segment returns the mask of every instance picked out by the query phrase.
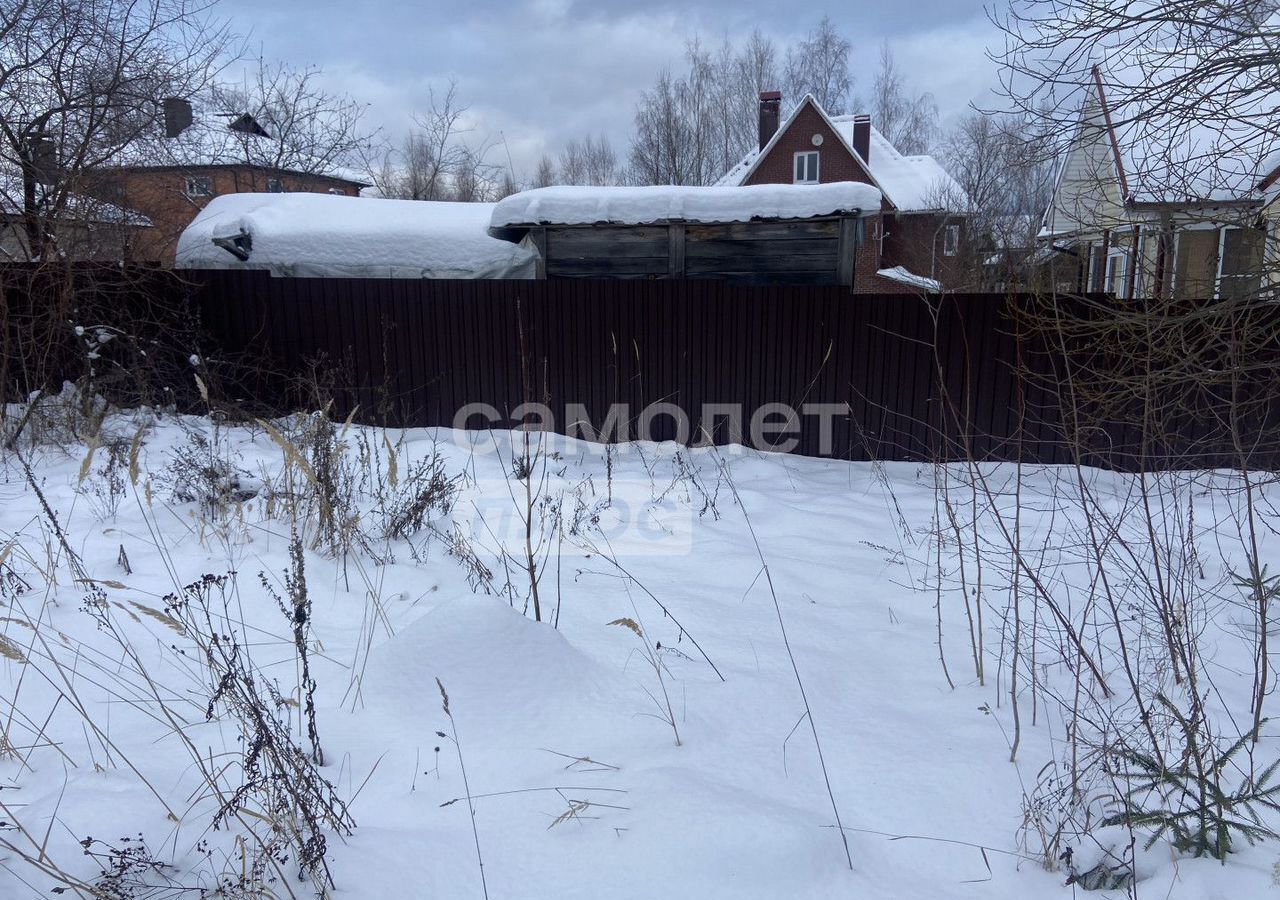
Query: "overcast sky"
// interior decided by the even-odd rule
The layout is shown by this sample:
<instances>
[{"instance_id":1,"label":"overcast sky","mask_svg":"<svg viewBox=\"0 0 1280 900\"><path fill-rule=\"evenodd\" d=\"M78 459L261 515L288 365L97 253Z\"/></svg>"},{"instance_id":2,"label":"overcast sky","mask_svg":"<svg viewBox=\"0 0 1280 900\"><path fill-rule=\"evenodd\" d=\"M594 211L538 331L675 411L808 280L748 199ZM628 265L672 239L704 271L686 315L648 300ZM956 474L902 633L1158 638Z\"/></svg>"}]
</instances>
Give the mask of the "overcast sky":
<instances>
[{"instance_id":1,"label":"overcast sky","mask_svg":"<svg viewBox=\"0 0 1280 900\"><path fill-rule=\"evenodd\" d=\"M477 134L498 143L491 161L505 163L504 136L519 178L526 178L544 148L555 154L568 139L596 130L608 134L622 156L637 98L665 65L680 70L684 43L695 35L710 43L739 38L757 27L784 46L805 33L826 13L854 45L855 95L869 90L880 40L888 39L914 87L934 93L944 121L995 84L995 67L984 57L984 47L999 40L979 0L864 0L811 4L716 0L696 4L611 0L524 0L520 2L409 0L221 0L220 9L266 58L322 66L330 85L370 104L370 119L394 138L400 135L414 110L426 107L429 88L456 76L460 98L469 105Z\"/></svg>"}]
</instances>

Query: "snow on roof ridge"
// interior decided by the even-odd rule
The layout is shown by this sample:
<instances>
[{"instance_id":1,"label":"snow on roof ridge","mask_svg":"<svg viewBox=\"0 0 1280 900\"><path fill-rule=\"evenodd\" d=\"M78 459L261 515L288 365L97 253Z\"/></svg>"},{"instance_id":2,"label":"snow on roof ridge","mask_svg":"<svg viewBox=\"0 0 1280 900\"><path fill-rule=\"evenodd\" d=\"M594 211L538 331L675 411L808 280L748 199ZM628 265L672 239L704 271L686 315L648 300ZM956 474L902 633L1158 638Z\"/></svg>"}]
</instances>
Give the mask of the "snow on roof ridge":
<instances>
[{"instance_id":1,"label":"snow on roof ridge","mask_svg":"<svg viewBox=\"0 0 1280 900\"><path fill-rule=\"evenodd\" d=\"M871 185L855 182L839 182L819 185L769 184L746 186L679 186L601 187L562 186L533 189L507 197L496 204L490 224L492 228L540 224L649 224L672 221L712 223L744 222L756 219L795 219L846 212L880 210L881 192Z\"/></svg>"},{"instance_id":2,"label":"snow on roof ridge","mask_svg":"<svg viewBox=\"0 0 1280 900\"><path fill-rule=\"evenodd\" d=\"M163 120L156 118L135 141L119 151L103 168L191 168L203 166L244 166L309 175L366 186L368 181L336 162L316 158L305 150L272 134L272 129L279 130L277 124L266 117L247 111L226 110L224 104L207 102L207 98L192 99L193 121L178 136L166 137ZM266 137L232 129L231 124L247 116L269 133Z\"/></svg>"}]
</instances>

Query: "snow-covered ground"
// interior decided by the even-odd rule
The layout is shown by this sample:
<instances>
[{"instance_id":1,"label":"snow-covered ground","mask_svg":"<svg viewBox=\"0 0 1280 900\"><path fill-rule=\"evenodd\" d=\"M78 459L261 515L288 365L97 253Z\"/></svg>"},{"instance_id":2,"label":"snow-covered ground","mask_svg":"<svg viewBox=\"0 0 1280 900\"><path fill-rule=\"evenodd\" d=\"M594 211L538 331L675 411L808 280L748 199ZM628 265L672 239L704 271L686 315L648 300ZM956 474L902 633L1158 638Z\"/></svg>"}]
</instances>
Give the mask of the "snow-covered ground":
<instances>
[{"instance_id":1,"label":"snow-covered ground","mask_svg":"<svg viewBox=\"0 0 1280 900\"><path fill-rule=\"evenodd\" d=\"M987 558L966 560L967 605L958 577L972 486L961 474L913 464L876 465L652 444L613 449L559 438L533 442L532 477L521 480L522 435L337 428L336 440L361 516L328 540L319 523L350 511L342 501L316 502L313 479L325 480L299 421L233 426L132 414L109 417L99 447L44 441L5 458L0 536L0 839L0 897L47 897L66 874L92 884L113 866L138 884L214 887L227 872L241 872L283 820L267 789L231 799L231 817L212 828L256 742L229 710L227 688L203 661L201 642L251 661L258 691L304 753L309 751L294 626L306 628L323 775L357 824L348 836L325 828L336 897L364 898L818 898L1052 898L1072 895L1065 870L1046 871L1035 824L1053 821L1052 764L1070 758L1064 725L1077 681L1051 649L1064 643L1061 624L1027 590L1020 623L1042 654L1011 675L1009 578L986 499L977 504ZM1047 590L1082 635L1117 697L1123 695L1124 667L1089 599L1070 470L1024 470L983 468L1004 523L1017 522ZM1254 663L1247 653L1248 606L1231 604L1229 570L1241 564L1233 494L1207 477L1188 490L1200 576L1219 600L1185 616L1200 629L1214 716L1248 708ZM1226 864L1175 854L1165 841L1138 855L1138 897L1259 897L1271 894L1280 844L1241 845ZM1134 477L1084 471L1095 498L1122 513ZM273 896L314 896L317 883L297 880L296 850L279 861ZM1115 828L1064 841L1080 862L1125 839ZM300 535L310 618L300 625L289 602L299 580L290 529ZM415 517L403 498L435 477L439 502ZM969 617L982 611L983 684L972 660ZM524 523L528 517L543 622L535 622ZM209 575L231 577L203 591L209 618L185 586ZM1136 521L1111 535L1133 547L1146 530ZM107 896L190 897L160 887ZM1275 728L1264 728L1260 759L1273 757ZM846 831L852 872L835 821L832 797ZM147 854L111 856L143 840Z\"/></svg>"}]
</instances>

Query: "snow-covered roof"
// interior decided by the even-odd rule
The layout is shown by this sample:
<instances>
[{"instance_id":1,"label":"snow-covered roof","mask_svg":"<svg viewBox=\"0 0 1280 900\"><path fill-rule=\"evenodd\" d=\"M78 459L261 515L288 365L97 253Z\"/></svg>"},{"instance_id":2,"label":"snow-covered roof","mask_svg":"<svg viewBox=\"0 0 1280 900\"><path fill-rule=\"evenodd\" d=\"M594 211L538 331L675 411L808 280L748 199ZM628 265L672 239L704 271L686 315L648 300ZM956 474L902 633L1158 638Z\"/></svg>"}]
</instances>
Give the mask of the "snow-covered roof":
<instances>
[{"instance_id":1,"label":"snow-covered roof","mask_svg":"<svg viewBox=\"0 0 1280 900\"><path fill-rule=\"evenodd\" d=\"M964 191L951 175L930 155L903 156L879 130L872 126L870 132L869 159L863 162L894 205L901 211L911 211L943 208L955 211L967 211L969 203ZM843 140L852 148L853 116L832 117L832 122Z\"/></svg>"},{"instance_id":2,"label":"snow-covered roof","mask_svg":"<svg viewBox=\"0 0 1280 900\"><path fill-rule=\"evenodd\" d=\"M1257 199L1259 183L1280 163L1280 143L1273 123L1280 100L1267 66L1221 65L1217 55L1225 51L1220 47L1169 50L1127 47L1113 50L1092 73L1091 94L1101 94L1105 118L1109 121L1128 199L1143 202L1214 202ZM1274 51L1261 47L1253 48L1272 60Z\"/></svg>"},{"instance_id":3,"label":"snow-covered roof","mask_svg":"<svg viewBox=\"0 0 1280 900\"><path fill-rule=\"evenodd\" d=\"M770 142L762 149L753 149L719 181L719 185L741 185L755 168L758 161L771 150L806 104L811 104L839 136L846 150L861 162L886 197L900 212L915 212L945 209L955 212L969 211L970 202L960 185L931 155L903 156L873 124L870 131L869 160L863 160L853 147L853 128L855 116L829 116L812 96L807 96L779 128Z\"/></svg>"},{"instance_id":4,"label":"snow-covered roof","mask_svg":"<svg viewBox=\"0 0 1280 900\"><path fill-rule=\"evenodd\" d=\"M1259 167L1258 172L1260 182L1266 179L1271 175L1276 173L1280 168L1280 149L1276 149L1266 155L1263 159Z\"/></svg>"},{"instance_id":5,"label":"snow-covered roof","mask_svg":"<svg viewBox=\"0 0 1280 900\"><path fill-rule=\"evenodd\" d=\"M163 118L159 117L142 135L119 153L110 165L122 167L168 167L191 168L205 166L246 165L269 169L298 172L336 179L359 185L367 185L367 179L335 162L315 157L311 148L295 146L271 130L271 123L260 125L243 111L222 112L209 102L195 102L193 106L193 123L175 137L166 137ZM247 130L232 129L231 124L244 121L247 116L252 124Z\"/></svg>"},{"instance_id":6,"label":"snow-covered roof","mask_svg":"<svg viewBox=\"0 0 1280 900\"><path fill-rule=\"evenodd\" d=\"M540 224L648 224L666 222L726 223L766 219L797 219L836 214L880 210L881 192L868 184L844 182L821 185L766 185L722 187L658 186L636 187L591 187L559 186L534 189L510 196L495 204L491 225L495 228Z\"/></svg>"},{"instance_id":7,"label":"snow-covered roof","mask_svg":"<svg viewBox=\"0 0 1280 900\"><path fill-rule=\"evenodd\" d=\"M489 236L487 231L494 204L392 200L305 193L245 193L216 196L180 235L175 261L179 268L265 268L279 275L306 276L428 278L534 278L537 254L527 248ZM241 260L214 240L228 241L242 235L248 235L247 259Z\"/></svg>"},{"instance_id":8,"label":"snow-covered roof","mask_svg":"<svg viewBox=\"0 0 1280 900\"><path fill-rule=\"evenodd\" d=\"M886 279L934 293L942 292L942 286L939 281L912 273L900 265L890 268L878 270L877 275Z\"/></svg>"}]
</instances>

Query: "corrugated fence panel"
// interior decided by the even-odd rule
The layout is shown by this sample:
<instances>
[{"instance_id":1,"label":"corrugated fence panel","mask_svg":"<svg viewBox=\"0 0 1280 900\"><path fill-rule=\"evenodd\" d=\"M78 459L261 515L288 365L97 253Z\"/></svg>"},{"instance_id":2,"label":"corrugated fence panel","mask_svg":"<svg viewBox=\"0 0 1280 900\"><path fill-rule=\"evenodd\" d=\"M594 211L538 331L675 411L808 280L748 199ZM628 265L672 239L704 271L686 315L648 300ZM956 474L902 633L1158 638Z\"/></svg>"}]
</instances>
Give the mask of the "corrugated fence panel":
<instances>
[{"instance_id":1,"label":"corrugated fence panel","mask_svg":"<svg viewBox=\"0 0 1280 900\"><path fill-rule=\"evenodd\" d=\"M179 299L197 313L207 341L204 356L223 400L281 413L332 399L334 415L403 426L449 426L469 404L487 404L502 420L472 415L468 427L513 427L512 413L524 402L547 402L559 431L599 433L615 405L633 437L650 409L648 438L724 443L751 440L753 417L769 426L788 422L785 413L761 414L773 403L797 409L790 422L798 453L867 460L991 459L1053 464L1078 460L1126 469L1136 465L1248 465L1269 470L1280 464L1280 396L1266 384L1162 385L1102 413L1079 435L1063 409L1074 374L1142 364L1029 331L1036 299L990 295L861 295L833 285L747 287L720 281L676 280L463 281L275 278L256 271L125 272L98 268L81 280L133 316L154 317L159 306ZM23 333L43 274L13 266L0 269L7 350L3 370L9 397L78 373L72 344L40 357ZM847 404L847 413L828 419L804 410L805 404ZM1140 427L1152 407L1160 417L1158 432Z\"/></svg>"}]
</instances>

